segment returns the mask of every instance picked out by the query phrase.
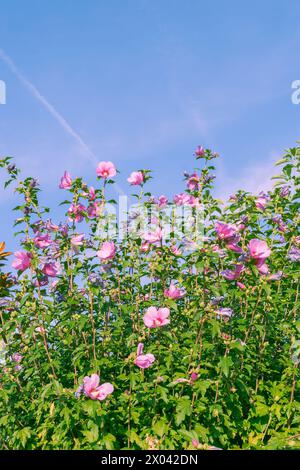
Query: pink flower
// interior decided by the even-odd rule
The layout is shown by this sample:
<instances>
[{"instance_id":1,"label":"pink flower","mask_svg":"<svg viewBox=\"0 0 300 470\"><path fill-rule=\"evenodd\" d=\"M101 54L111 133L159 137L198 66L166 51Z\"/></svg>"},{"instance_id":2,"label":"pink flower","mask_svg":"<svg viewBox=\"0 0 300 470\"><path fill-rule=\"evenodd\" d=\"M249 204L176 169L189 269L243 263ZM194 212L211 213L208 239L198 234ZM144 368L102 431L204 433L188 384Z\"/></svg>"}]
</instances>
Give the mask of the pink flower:
<instances>
[{"instance_id":1,"label":"pink flower","mask_svg":"<svg viewBox=\"0 0 300 470\"><path fill-rule=\"evenodd\" d=\"M72 184L72 180L70 174L66 171L65 170L63 177L61 179L59 186L60 189L67 189L71 188Z\"/></svg>"},{"instance_id":2,"label":"pink flower","mask_svg":"<svg viewBox=\"0 0 300 470\"><path fill-rule=\"evenodd\" d=\"M72 222L80 222L83 220L84 214L86 210L85 206L84 206L81 204L72 204L69 209L68 211L69 217L69 221Z\"/></svg>"},{"instance_id":3,"label":"pink flower","mask_svg":"<svg viewBox=\"0 0 300 470\"><path fill-rule=\"evenodd\" d=\"M35 330L36 332L41 334L45 334L45 329L41 326L39 326L35 328Z\"/></svg>"},{"instance_id":4,"label":"pink flower","mask_svg":"<svg viewBox=\"0 0 300 470\"><path fill-rule=\"evenodd\" d=\"M103 243L100 249L97 253L97 255L101 260L105 261L111 259L113 259L116 253L116 247L114 243L115 242L108 242L108 241Z\"/></svg>"},{"instance_id":5,"label":"pink flower","mask_svg":"<svg viewBox=\"0 0 300 470\"><path fill-rule=\"evenodd\" d=\"M198 146L195 151L195 154L196 158L200 158L200 157L204 156L205 152L205 150L202 146Z\"/></svg>"},{"instance_id":6,"label":"pink flower","mask_svg":"<svg viewBox=\"0 0 300 470\"><path fill-rule=\"evenodd\" d=\"M42 272L48 276L51 277L55 277L60 274L61 270L61 267L59 263L57 262L47 262L49 263L45 263L42 269Z\"/></svg>"},{"instance_id":7,"label":"pink flower","mask_svg":"<svg viewBox=\"0 0 300 470\"><path fill-rule=\"evenodd\" d=\"M91 186L89 189L89 198L90 200L94 200L96 197L96 195L94 187Z\"/></svg>"},{"instance_id":8,"label":"pink flower","mask_svg":"<svg viewBox=\"0 0 300 470\"><path fill-rule=\"evenodd\" d=\"M105 162L106 161L103 161L99 163L96 169L96 174L97 172L98 177L105 178L110 178L115 176L117 172L116 173L116 169L113 163L109 161Z\"/></svg>"},{"instance_id":9,"label":"pink flower","mask_svg":"<svg viewBox=\"0 0 300 470\"><path fill-rule=\"evenodd\" d=\"M231 270L227 269L221 272L221 275L226 278L224 279L231 280L236 280L244 270L246 268L241 264L237 264L234 270Z\"/></svg>"},{"instance_id":10,"label":"pink flower","mask_svg":"<svg viewBox=\"0 0 300 470\"><path fill-rule=\"evenodd\" d=\"M175 379L172 383L172 384L183 383L190 383L190 380L185 378L180 377L180 378Z\"/></svg>"},{"instance_id":11,"label":"pink flower","mask_svg":"<svg viewBox=\"0 0 300 470\"><path fill-rule=\"evenodd\" d=\"M236 281L238 282L236 283L239 288L241 289L245 289L246 288L245 284L241 283L240 281Z\"/></svg>"},{"instance_id":12,"label":"pink flower","mask_svg":"<svg viewBox=\"0 0 300 470\"><path fill-rule=\"evenodd\" d=\"M240 241L240 237L238 234L229 239L228 239L226 243L226 247L232 251L239 253L242 253L243 251L241 247L236 244Z\"/></svg>"},{"instance_id":13,"label":"pink flower","mask_svg":"<svg viewBox=\"0 0 300 470\"><path fill-rule=\"evenodd\" d=\"M158 198L157 204L159 208L164 208L168 203L168 198L166 196L162 195Z\"/></svg>"},{"instance_id":14,"label":"pink flower","mask_svg":"<svg viewBox=\"0 0 300 470\"><path fill-rule=\"evenodd\" d=\"M282 271L278 271L278 272L273 274L268 277L268 280L275 281L277 281L281 279L283 274L283 272Z\"/></svg>"},{"instance_id":15,"label":"pink flower","mask_svg":"<svg viewBox=\"0 0 300 470\"><path fill-rule=\"evenodd\" d=\"M190 196L189 199L188 203L186 204L192 207L198 207L200 204L199 199L193 196Z\"/></svg>"},{"instance_id":16,"label":"pink flower","mask_svg":"<svg viewBox=\"0 0 300 470\"><path fill-rule=\"evenodd\" d=\"M236 225L224 223L224 222L217 221L215 225L215 229L217 233L218 238L221 240L226 240L230 239L235 236L236 236L238 230L236 226Z\"/></svg>"},{"instance_id":17,"label":"pink flower","mask_svg":"<svg viewBox=\"0 0 300 470\"><path fill-rule=\"evenodd\" d=\"M198 373L194 372L192 372L190 376L190 380L193 382L197 380L198 378Z\"/></svg>"},{"instance_id":18,"label":"pink flower","mask_svg":"<svg viewBox=\"0 0 300 470\"><path fill-rule=\"evenodd\" d=\"M143 241L141 244L140 250L144 253L145 253L149 250L150 246L150 245L147 241Z\"/></svg>"},{"instance_id":19,"label":"pink flower","mask_svg":"<svg viewBox=\"0 0 300 470\"><path fill-rule=\"evenodd\" d=\"M192 439L192 444L195 449L196 447L196 449L200 447L200 444L198 440L196 439Z\"/></svg>"},{"instance_id":20,"label":"pink flower","mask_svg":"<svg viewBox=\"0 0 300 470\"><path fill-rule=\"evenodd\" d=\"M160 227L158 227L152 232L148 232L144 233L143 237L146 242L150 243L154 243L158 242L162 239L163 235L162 230Z\"/></svg>"},{"instance_id":21,"label":"pink flower","mask_svg":"<svg viewBox=\"0 0 300 470\"><path fill-rule=\"evenodd\" d=\"M249 253L252 258L256 260L264 260L271 255L271 251L266 242L258 239L251 239L248 246L249 250Z\"/></svg>"},{"instance_id":22,"label":"pink flower","mask_svg":"<svg viewBox=\"0 0 300 470\"><path fill-rule=\"evenodd\" d=\"M267 194L261 193L259 197L256 199L255 204L256 208L260 210L264 211L268 202L269 198Z\"/></svg>"},{"instance_id":23,"label":"pink flower","mask_svg":"<svg viewBox=\"0 0 300 470\"><path fill-rule=\"evenodd\" d=\"M260 259L262 260L257 260L256 259L255 264L258 270L261 275L267 275L269 273L269 269L264 259Z\"/></svg>"},{"instance_id":24,"label":"pink flower","mask_svg":"<svg viewBox=\"0 0 300 470\"><path fill-rule=\"evenodd\" d=\"M170 251L176 256L180 256L182 254L180 249L175 245L173 245L170 247Z\"/></svg>"},{"instance_id":25,"label":"pink flower","mask_svg":"<svg viewBox=\"0 0 300 470\"><path fill-rule=\"evenodd\" d=\"M55 224L50 220L52 219L48 220L47 220L45 224L45 229L50 231L57 232L59 230L59 226Z\"/></svg>"},{"instance_id":26,"label":"pink flower","mask_svg":"<svg viewBox=\"0 0 300 470\"><path fill-rule=\"evenodd\" d=\"M73 236L71 239L71 244L74 246L79 246L83 245L84 238L84 234L80 234Z\"/></svg>"},{"instance_id":27,"label":"pink flower","mask_svg":"<svg viewBox=\"0 0 300 470\"><path fill-rule=\"evenodd\" d=\"M93 202L93 203L89 205L87 209L88 217L91 218L95 218L95 217L100 215L101 213L102 208L102 204L99 202Z\"/></svg>"},{"instance_id":28,"label":"pink flower","mask_svg":"<svg viewBox=\"0 0 300 470\"><path fill-rule=\"evenodd\" d=\"M137 356L134 362L137 366L143 369L150 367L154 362L155 361L155 357L154 355L149 353L147 354L142 354L143 352L143 347L144 347L143 343L139 343L138 345L137 352Z\"/></svg>"},{"instance_id":29,"label":"pink flower","mask_svg":"<svg viewBox=\"0 0 300 470\"><path fill-rule=\"evenodd\" d=\"M149 307L146 312L143 318L144 322L145 325L150 328L154 328L162 326L170 323L170 319L168 318L170 314L170 312L168 308L161 308L157 309L156 307Z\"/></svg>"},{"instance_id":30,"label":"pink flower","mask_svg":"<svg viewBox=\"0 0 300 470\"><path fill-rule=\"evenodd\" d=\"M97 400L101 401L103 400L110 394L114 391L114 386L110 383L105 383L99 386L100 379L98 375L96 374L92 374L89 378L88 376L83 379L83 391L85 395L93 400Z\"/></svg>"},{"instance_id":31,"label":"pink flower","mask_svg":"<svg viewBox=\"0 0 300 470\"><path fill-rule=\"evenodd\" d=\"M52 240L49 234L40 234L38 231L37 233L33 240L35 244L38 248L45 248L51 245L52 244Z\"/></svg>"},{"instance_id":32,"label":"pink flower","mask_svg":"<svg viewBox=\"0 0 300 470\"><path fill-rule=\"evenodd\" d=\"M189 190L194 191L199 189L200 177L195 173L191 175L190 175L187 182L187 186Z\"/></svg>"},{"instance_id":33,"label":"pink flower","mask_svg":"<svg viewBox=\"0 0 300 470\"><path fill-rule=\"evenodd\" d=\"M12 360L17 363L20 363L22 361L23 357L20 353L14 353L12 356Z\"/></svg>"},{"instance_id":34,"label":"pink flower","mask_svg":"<svg viewBox=\"0 0 300 470\"><path fill-rule=\"evenodd\" d=\"M222 316L220 317L230 318L233 314L233 313L232 309L228 308L221 308L217 310L216 309L217 317Z\"/></svg>"},{"instance_id":35,"label":"pink flower","mask_svg":"<svg viewBox=\"0 0 300 470\"><path fill-rule=\"evenodd\" d=\"M23 251L18 251L14 253L15 258L12 263L12 267L15 269L22 271L24 271L28 268L29 268L31 264L31 260L32 256L31 253L30 253Z\"/></svg>"},{"instance_id":36,"label":"pink flower","mask_svg":"<svg viewBox=\"0 0 300 470\"><path fill-rule=\"evenodd\" d=\"M164 296L170 298L174 300L181 298L184 296L184 292L179 288L177 287L172 283L171 283L169 288L164 290Z\"/></svg>"},{"instance_id":37,"label":"pink flower","mask_svg":"<svg viewBox=\"0 0 300 470\"><path fill-rule=\"evenodd\" d=\"M141 185L144 181L144 176L143 172L139 171L135 172L132 172L130 176L127 180L131 185Z\"/></svg>"},{"instance_id":38,"label":"pink flower","mask_svg":"<svg viewBox=\"0 0 300 470\"><path fill-rule=\"evenodd\" d=\"M185 193L181 193L176 195L175 195L173 199L175 204L178 206L187 205L189 205L190 201L190 195L189 195Z\"/></svg>"}]
</instances>

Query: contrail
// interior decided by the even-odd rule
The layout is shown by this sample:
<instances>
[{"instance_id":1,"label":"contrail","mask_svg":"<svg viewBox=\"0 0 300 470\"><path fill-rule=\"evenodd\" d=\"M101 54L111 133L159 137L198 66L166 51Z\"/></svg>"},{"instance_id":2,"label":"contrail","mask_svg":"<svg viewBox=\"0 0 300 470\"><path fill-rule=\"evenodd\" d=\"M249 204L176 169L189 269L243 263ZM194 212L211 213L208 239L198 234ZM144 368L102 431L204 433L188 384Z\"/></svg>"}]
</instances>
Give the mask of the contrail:
<instances>
[{"instance_id":1,"label":"contrail","mask_svg":"<svg viewBox=\"0 0 300 470\"><path fill-rule=\"evenodd\" d=\"M93 164L97 163L96 157L89 147L84 141L81 137L71 126L66 120L55 108L24 75L20 72L15 64L11 58L0 48L0 57L6 64L13 73L19 80L29 91L43 106L54 118L60 125L78 144L84 152L84 154Z\"/></svg>"},{"instance_id":2,"label":"contrail","mask_svg":"<svg viewBox=\"0 0 300 470\"><path fill-rule=\"evenodd\" d=\"M0 59L8 66L11 71L18 79L29 91L42 105L54 118L59 124L77 143L83 151L85 157L89 159L94 167L98 161L95 155L79 134L78 134L66 120L55 108L39 91L19 70L11 58L0 48ZM114 186L119 194L124 194L123 190L116 184Z\"/></svg>"}]
</instances>

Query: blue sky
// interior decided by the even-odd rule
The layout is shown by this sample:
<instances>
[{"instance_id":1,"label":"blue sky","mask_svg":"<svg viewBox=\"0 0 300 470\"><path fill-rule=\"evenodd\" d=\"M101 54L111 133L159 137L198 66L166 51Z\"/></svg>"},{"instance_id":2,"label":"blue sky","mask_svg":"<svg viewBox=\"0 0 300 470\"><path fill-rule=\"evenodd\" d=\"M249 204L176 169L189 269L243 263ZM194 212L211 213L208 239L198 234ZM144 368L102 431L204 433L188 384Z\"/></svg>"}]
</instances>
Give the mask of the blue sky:
<instances>
[{"instance_id":1,"label":"blue sky","mask_svg":"<svg viewBox=\"0 0 300 470\"><path fill-rule=\"evenodd\" d=\"M42 199L50 205L58 200L57 182L66 168L74 175L82 174L90 183L94 183L94 161L112 160L122 172L117 181L125 191L127 174L138 168L152 168L155 178L150 186L154 192L170 195L181 190L182 171L193 168L193 150L199 144L213 148L223 156L218 162L218 193L221 197L240 187L256 191L266 186L274 162L286 147L293 146L300 136L300 107L291 103L291 83L300 78L300 1L260 1L244 2L228 0L211 2L196 0L52 0L48 2L36 0L9 0L0 2L0 48L6 55L6 61L0 58L0 79L5 81L7 89L7 104L0 106L0 155L14 155L17 164L28 174L38 176L44 190ZM1 190L1 238L10 239L12 215L10 211L15 201ZM71 135L66 127L37 97L37 90L78 136ZM78 143L79 136L87 147Z\"/></svg>"}]
</instances>

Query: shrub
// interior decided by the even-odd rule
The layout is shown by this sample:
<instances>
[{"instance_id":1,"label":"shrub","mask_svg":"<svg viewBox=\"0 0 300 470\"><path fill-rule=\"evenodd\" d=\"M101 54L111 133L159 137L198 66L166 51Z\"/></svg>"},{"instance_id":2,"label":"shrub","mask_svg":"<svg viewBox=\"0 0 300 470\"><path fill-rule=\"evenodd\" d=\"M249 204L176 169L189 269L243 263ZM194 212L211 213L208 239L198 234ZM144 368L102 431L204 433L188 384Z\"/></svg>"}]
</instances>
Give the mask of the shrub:
<instances>
[{"instance_id":1,"label":"shrub","mask_svg":"<svg viewBox=\"0 0 300 470\"><path fill-rule=\"evenodd\" d=\"M294 448L300 445L300 409L299 366L300 358L299 274L300 245L299 226L299 147L290 149L278 163L282 168L271 191L255 195L240 190L225 204L213 196L214 153L199 146L195 153L198 168L185 176L187 189L174 197L172 205L164 195L156 198L144 190L151 175L147 169L133 172L128 179L130 186L141 190L135 195L138 205L130 213L125 224L106 211L108 202L112 208L116 202L106 196L113 186L117 168L110 162L100 162L97 168L97 188L90 187L80 178L72 178L66 171L60 182L60 190L68 193L66 220L58 225L48 218L49 208L39 208L39 186L34 178L19 179L19 172L7 157L0 162L10 175L6 184L13 183L24 201L15 209L21 212L15 223L23 238L20 250L15 253L12 266L17 276L13 286L1 293L1 318L2 352L0 384L0 446L4 449L185 449L221 447L227 449ZM122 228L122 238L116 228Z\"/></svg>"}]
</instances>

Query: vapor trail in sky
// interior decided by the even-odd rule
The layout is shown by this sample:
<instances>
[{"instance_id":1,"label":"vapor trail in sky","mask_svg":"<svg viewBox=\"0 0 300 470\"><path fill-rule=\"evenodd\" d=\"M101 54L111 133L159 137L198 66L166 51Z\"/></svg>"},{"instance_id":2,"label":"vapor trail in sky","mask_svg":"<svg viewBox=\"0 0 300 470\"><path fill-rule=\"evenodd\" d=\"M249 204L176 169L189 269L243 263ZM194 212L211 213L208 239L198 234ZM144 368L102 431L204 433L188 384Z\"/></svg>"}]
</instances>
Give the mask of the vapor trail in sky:
<instances>
[{"instance_id":1,"label":"vapor trail in sky","mask_svg":"<svg viewBox=\"0 0 300 470\"><path fill-rule=\"evenodd\" d=\"M0 48L0 59L8 66L11 71L17 78L28 90L42 105L54 118L67 134L68 134L76 141L85 156L95 167L98 161L95 155L86 143L82 138L72 127L67 121L55 108L39 91L20 71L12 59ZM125 194L116 183L115 188L118 193Z\"/></svg>"},{"instance_id":2,"label":"vapor trail in sky","mask_svg":"<svg viewBox=\"0 0 300 470\"><path fill-rule=\"evenodd\" d=\"M66 120L55 108L39 91L19 70L11 58L0 48L0 59L8 66L11 71L18 79L29 91L42 105L54 118L65 131L75 140L82 150L84 154L93 164L97 163L97 158L88 146L81 137L72 127Z\"/></svg>"}]
</instances>

